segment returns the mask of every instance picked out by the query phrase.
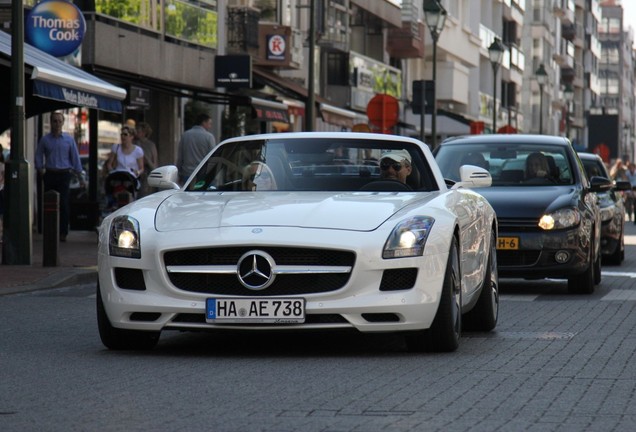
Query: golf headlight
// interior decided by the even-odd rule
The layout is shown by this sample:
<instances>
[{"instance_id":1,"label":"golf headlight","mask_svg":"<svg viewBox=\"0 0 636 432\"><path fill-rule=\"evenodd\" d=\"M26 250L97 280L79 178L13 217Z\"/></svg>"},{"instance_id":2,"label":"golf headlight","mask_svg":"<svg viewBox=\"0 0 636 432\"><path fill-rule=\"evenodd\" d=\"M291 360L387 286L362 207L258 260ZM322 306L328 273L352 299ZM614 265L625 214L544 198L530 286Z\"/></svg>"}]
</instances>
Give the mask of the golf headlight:
<instances>
[{"instance_id":1,"label":"golf headlight","mask_svg":"<svg viewBox=\"0 0 636 432\"><path fill-rule=\"evenodd\" d=\"M118 216L111 223L109 235L109 252L111 256L117 256L131 258L141 258L140 246L139 225L137 220L128 216Z\"/></svg>"},{"instance_id":2,"label":"golf headlight","mask_svg":"<svg viewBox=\"0 0 636 432\"><path fill-rule=\"evenodd\" d=\"M399 223L393 230L387 240L384 247L382 256L386 259L407 257L422 256L426 241L434 222L433 217L413 217Z\"/></svg>"},{"instance_id":3,"label":"golf headlight","mask_svg":"<svg viewBox=\"0 0 636 432\"><path fill-rule=\"evenodd\" d=\"M571 208L569 209L563 209L541 216L538 226L545 230L552 230L569 228L576 226L580 223L581 219L580 212L576 209Z\"/></svg>"}]
</instances>

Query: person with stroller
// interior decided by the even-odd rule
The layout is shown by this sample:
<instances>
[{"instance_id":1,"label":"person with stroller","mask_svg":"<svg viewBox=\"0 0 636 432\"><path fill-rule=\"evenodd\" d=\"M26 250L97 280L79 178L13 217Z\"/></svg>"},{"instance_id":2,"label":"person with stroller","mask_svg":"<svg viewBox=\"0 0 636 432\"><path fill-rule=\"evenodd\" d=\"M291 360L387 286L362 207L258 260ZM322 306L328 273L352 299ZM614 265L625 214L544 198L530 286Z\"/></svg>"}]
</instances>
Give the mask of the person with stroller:
<instances>
[{"instance_id":1,"label":"person with stroller","mask_svg":"<svg viewBox=\"0 0 636 432\"><path fill-rule=\"evenodd\" d=\"M129 125L124 125L121 130L121 143L112 145L110 154L104 166L108 173L105 182L105 190L108 203L108 208L118 208L134 199L140 186L139 177L144 171L144 152L142 148L133 143L135 133L135 129Z\"/></svg>"}]
</instances>

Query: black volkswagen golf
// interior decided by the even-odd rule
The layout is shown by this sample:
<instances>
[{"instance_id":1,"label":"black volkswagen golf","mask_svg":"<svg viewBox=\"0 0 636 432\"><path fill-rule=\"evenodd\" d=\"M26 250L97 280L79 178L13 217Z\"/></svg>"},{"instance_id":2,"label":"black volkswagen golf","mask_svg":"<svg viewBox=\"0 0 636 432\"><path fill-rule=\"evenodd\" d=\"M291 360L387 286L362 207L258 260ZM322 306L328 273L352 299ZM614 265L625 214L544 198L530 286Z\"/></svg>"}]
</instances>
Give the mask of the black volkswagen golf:
<instances>
[{"instance_id":1,"label":"black volkswagen golf","mask_svg":"<svg viewBox=\"0 0 636 432\"><path fill-rule=\"evenodd\" d=\"M569 293L592 293L596 284L601 282L601 221L597 193L609 190L612 186L610 181L601 177L587 178L582 162L568 140L562 137L541 135L521 135L475 135L450 138L434 150L435 157L444 176L450 184L459 179L459 168L463 165L472 165L484 168L490 172L493 180L492 187L480 190L496 211L499 227L497 258L500 277L535 279L549 278L567 279Z\"/></svg>"}]
</instances>

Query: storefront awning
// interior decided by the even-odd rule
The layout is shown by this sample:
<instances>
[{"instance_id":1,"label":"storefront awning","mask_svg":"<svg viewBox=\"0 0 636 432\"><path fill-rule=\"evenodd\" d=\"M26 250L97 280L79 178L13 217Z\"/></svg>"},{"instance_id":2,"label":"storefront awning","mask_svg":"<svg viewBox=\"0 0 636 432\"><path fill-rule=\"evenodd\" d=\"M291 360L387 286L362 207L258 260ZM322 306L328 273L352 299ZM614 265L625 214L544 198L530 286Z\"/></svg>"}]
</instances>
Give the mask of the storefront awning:
<instances>
[{"instance_id":1,"label":"storefront awning","mask_svg":"<svg viewBox=\"0 0 636 432\"><path fill-rule=\"evenodd\" d=\"M96 77L88 72L66 63L34 47L25 43L23 52L25 66L32 70L30 78L32 82L32 94L40 97L53 100L72 105L119 113L123 110L121 101L126 98L126 91ZM0 30L0 55L11 60L11 35Z\"/></svg>"},{"instance_id":2,"label":"storefront awning","mask_svg":"<svg viewBox=\"0 0 636 432\"><path fill-rule=\"evenodd\" d=\"M274 101L253 97L250 98L255 117L256 119L267 122L282 122L289 123L288 108L286 104Z\"/></svg>"},{"instance_id":3,"label":"storefront awning","mask_svg":"<svg viewBox=\"0 0 636 432\"><path fill-rule=\"evenodd\" d=\"M357 115L356 113L351 111L333 106L325 103L320 103L320 112L322 117L325 122L335 125L348 128L352 128Z\"/></svg>"}]
</instances>

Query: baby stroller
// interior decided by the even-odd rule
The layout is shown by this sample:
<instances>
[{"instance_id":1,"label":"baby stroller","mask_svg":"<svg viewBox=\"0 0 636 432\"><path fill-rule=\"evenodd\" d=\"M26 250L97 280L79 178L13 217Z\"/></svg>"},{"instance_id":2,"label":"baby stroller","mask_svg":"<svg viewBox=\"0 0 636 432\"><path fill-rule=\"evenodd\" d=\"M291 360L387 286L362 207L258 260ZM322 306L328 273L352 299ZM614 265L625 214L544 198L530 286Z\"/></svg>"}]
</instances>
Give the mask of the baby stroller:
<instances>
[{"instance_id":1,"label":"baby stroller","mask_svg":"<svg viewBox=\"0 0 636 432\"><path fill-rule=\"evenodd\" d=\"M112 212L132 202L135 198L140 186L140 181L132 173L125 171L112 171L106 177L104 185L106 200L106 213Z\"/></svg>"}]
</instances>

